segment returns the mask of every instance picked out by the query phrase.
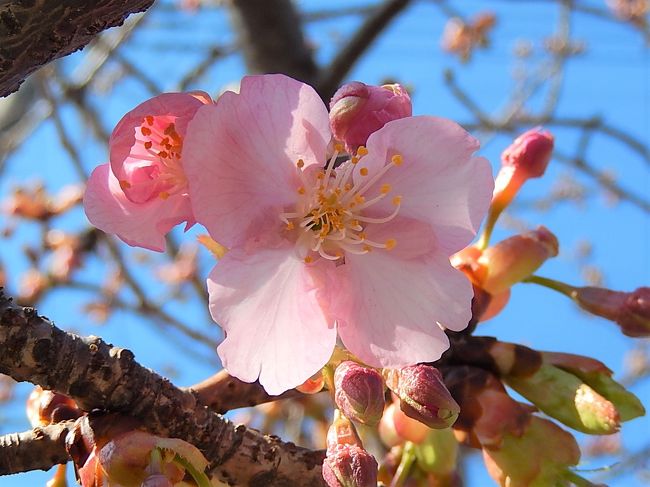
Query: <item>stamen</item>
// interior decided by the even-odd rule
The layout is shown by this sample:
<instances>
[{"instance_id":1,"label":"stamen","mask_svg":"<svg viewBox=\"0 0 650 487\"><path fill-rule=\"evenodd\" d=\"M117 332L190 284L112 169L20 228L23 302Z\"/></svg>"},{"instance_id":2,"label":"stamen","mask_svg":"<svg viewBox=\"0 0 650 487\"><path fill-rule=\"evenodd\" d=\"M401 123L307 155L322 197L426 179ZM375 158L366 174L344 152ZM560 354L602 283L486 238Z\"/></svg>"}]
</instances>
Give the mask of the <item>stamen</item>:
<instances>
[{"instance_id":1,"label":"stamen","mask_svg":"<svg viewBox=\"0 0 650 487\"><path fill-rule=\"evenodd\" d=\"M304 195L306 191L304 187L300 187L297 189L297 193L303 195Z\"/></svg>"},{"instance_id":2,"label":"stamen","mask_svg":"<svg viewBox=\"0 0 650 487\"><path fill-rule=\"evenodd\" d=\"M362 145L363 146L359 146L357 150L356 155L360 158L368 154L368 150L366 147Z\"/></svg>"},{"instance_id":3,"label":"stamen","mask_svg":"<svg viewBox=\"0 0 650 487\"><path fill-rule=\"evenodd\" d=\"M141 131L142 135L147 136L151 135L152 132L150 128L146 127L141 127Z\"/></svg>"},{"instance_id":4,"label":"stamen","mask_svg":"<svg viewBox=\"0 0 650 487\"><path fill-rule=\"evenodd\" d=\"M154 122L154 117L150 115L148 115L144 117L145 122L149 125L152 126Z\"/></svg>"},{"instance_id":5,"label":"stamen","mask_svg":"<svg viewBox=\"0 0 650 487\"><path fill-rule=\"evenodd\" d=\"M401 166L403 163L403 157L399 154L394 154L391 159L392 163L396 166Z\"/></svg>"},{"instance_id":6,"label":"stamen","mask_svg":"<svg viewBox=\"0 0 650 487\"><path fill-rule=\"evenodd\" d=\"M385 245L386 250L391 250L395 247L397 243L395 239L393 238L389 238L391 239L386 240Z\"/></svg>"},{"instance_id":7,"label":"stamen","mask_svg":"<svg viewBox=\"0 0 650 487\"><path fill-rule=\"evenodd\" d=\"M397 206L399 206L401 204L402 196L396 196L392 199L392 203Z\"/></svg>"},{"instance_id":8,"label":"stamen","mask_svg":"<svg viewBox=\"0 0 650 487\"><path fill-rule=\"evenodd\" d=\"M304 166L304 160L302 159L298 159L297 164L296 164L298 168L302 169Z\"/></svg>"},{"instance_id":9,"label":"stamen","mask_svg":"<svg viewBox=\"0 0 650 487\"><path fill-rule=\"evenodd\" d=\"M128 181L124 180L120 180L119 183L120 186L123 190L131 188L131 184Z\"/></svg>"},{"instance_id":10,"label":"stamen","mask_svg":"<svg viewBox=\"0 0 650 487\"><path fill-rule=\"evenodd\" d=\"M309 255L304 258L304 262L308 264L313 262L313 258Z\"/></svg>"},{"instance_id":11,"label":"stamen","mask_svg":"<svg viewBox=\"0 0 650 487\"><path fill-rule=\"evenodd\" d=\"M369 172L367 168L366 167L362 167L359 172L361 176L367 176Z\"/></svg>"},{"instance_id":12,"label":"stamen","mask_svg":"<svg viewBox=\"0 0 650 487\"><path fill-rule=\"evenodd\" d=\"M382 194L386 194L390 192L391 190L392 189L390 184L386 183L382 185L380 191Z\"/></svg>"},{"instance_id":13,"label":"stamen","mask_svg":"<svg viewBox=\"0 0 650 487\"><path fill-rule=\"evenodd\" d=\"M161 191L159 194L159 197L164 200L168 199L170 195L169 193L165 191Z\"/></svg>"}]
</instances>

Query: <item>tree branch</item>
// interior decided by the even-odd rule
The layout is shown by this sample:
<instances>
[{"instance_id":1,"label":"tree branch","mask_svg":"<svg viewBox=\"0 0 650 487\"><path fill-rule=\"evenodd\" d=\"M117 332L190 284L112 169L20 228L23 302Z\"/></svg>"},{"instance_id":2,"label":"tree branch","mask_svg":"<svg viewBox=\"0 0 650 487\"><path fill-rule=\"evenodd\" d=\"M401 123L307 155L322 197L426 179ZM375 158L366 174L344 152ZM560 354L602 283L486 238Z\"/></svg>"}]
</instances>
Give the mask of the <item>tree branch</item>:
<instances>
[{"instance_id":1,"label":"tree branch","mask_svg":"<svg viewBox=\"0 0 650 487\"><path fill-rule=\"evenodd\" d=\"M94 1L86 0L40 0L30 1L12 0L0 6L0 96L5 96L17 90L24 79L35 70L53 60L69 54L85 46L100 32L110 27L121 25L129 14L144 11L152 5L154 0L98 0Z\"/></svg>"},{"instance_id":2,"label":"tree branch","mask_svg":"<svg viewBox=\"0 0 650 487\"><path fill-rule=\"evenodd\" d=\"M0 290L0 370L18 381L29 381L72 397L83 410L101 409L130 415L142 422L144 428L159 436L179 438L192 443L199 448L210 462L209 471L225 481L238 484L263 486L324 486L320 466L324 457L322 451L311 451L232 423L200 404L193 393L179 389L167 380L138 364L129 350L114 347L93 336L84 338L60 330L47 319L39 316L33 308L18 307Z\"/></svg>"},{"instance_id":3,"label":"tree branch","mask_svg":"<svg viewBox=\"0 0 650 487\"><path fill-rule=\"evenodd\" d=\"M2 454L0 458L0 476L33 470L48 470L54 465L68 462L69 458L65 448L65 437L76 421L71 420L42 427L38 427L25 432L9 434L0 437L0 450Z\"/></svg>"},{"instance_id":4,"label":"tree branch","mask_svg":"<svg viewBox=\"0 0 650 487\"><path fill-rule=\"evenodd\" d=\"M283 73L297 79L313 85L318 75L318 69L303 36L300 19L291 0L232 0L229 4L232 18L249 71L255 73Z\"/></svg>"}]
</instances>

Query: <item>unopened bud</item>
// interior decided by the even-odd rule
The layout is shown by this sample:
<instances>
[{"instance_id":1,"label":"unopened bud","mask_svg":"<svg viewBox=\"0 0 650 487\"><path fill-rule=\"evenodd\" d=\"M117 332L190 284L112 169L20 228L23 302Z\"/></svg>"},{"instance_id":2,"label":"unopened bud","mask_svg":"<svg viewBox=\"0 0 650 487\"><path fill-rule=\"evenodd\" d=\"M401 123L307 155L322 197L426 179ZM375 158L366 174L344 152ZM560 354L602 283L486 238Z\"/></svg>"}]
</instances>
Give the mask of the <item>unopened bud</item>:
<instances>
[{"instance_id":1,"label":"unopened bud","mask_svg":"<svg viewBox=\"0 0 650 487\"><path fill-rule=\"evenodd\" d=\"M334 375L335 393L335 402L344 415L353 420L373 426L379 422L384 408L384 383L381 374L375 369L364 367L352 361L344 361L337 367Z\"/></svg>"},{"instance_id":2,"label":"unopened bud","mask_svg":"<svg viewBox=\"0 0 650 487\"><path fill-rule=\"evenodd\" d=\"M633 337L650 337L650 287L641 287L632 292L621 292L595 287L583 287L575 289L572 297L580 307L596 315L612 320L619 325L623 334Z\"/></svg>"},{"instance_id":3,"label":"unopened bud","mask_svg":"<svg viewBox=\"0 0 650 487\"><path fill-rule=\"evenodd\" d=\"M477 246L482 249L487 247L492 231L500 214L512 201L521 187L528 179L541 177L544 173L551 157L554 145L554 138L551 133L537 128L528 131L518 137L502 154L502 166L495 180L495 185L491 204L489 210L484 231Z\"/></svg>"},{"instance_id":4,"label":"unopened bud","mask_svg":"<svg viewBox=\"0 0 650 487\"><path fill-rule=\"evenodd\" d=\"M420 421L408 417L399 407L399 401L397 399L386 407L378 428L379 434L382 441L385 445L391 447L403 444L407 441L417 444L423 442L426 438L431 429Z\"/></svg>"},{"instance_id":5,"label":"unopened bud","mask_svg":"<svg viewBox=\"0 0 650 487\"><path fill-rule=\"evenodd\" d=\"M535 128L527 131L515 139L515 140L502 154L502 163L504 167L512 167L525 178L537 178L543 175L549 163L554 146L554 138L552 134L539 128Z\"/></svg>"},{"instance_id":6,"label":"unopened bud","mask_svg":"<svg viewBox=\"0 0 650 487\"><path fill-rule=\"evenodd\" d=\"M447 389L440 373L435 367L419 364L398 369L384 369L384 376L386 380L386 385L400 398L400 408L406 415L423 423L432 428L445 428L454 424L460 412L460 408Z\"/></svg>"},{"instance_id":7,"label":"unopened bud","mask_svg":"<svg viewBox=\"0 0 650 487\"><path fill-rule=\"evenodd\" d=\"M364 450L360 439L353 424L337 410L335 410L334 420L328 431L326 457L323 463L322 472L323 477L329 487L376 487L378 464L374 457Z\"/></svg>"},{"instance_id":8,"label":"unopened bud","mask_svg":"<svg viewBox=\"0 0 650 487\"><path fill-rule=\"evenodd\" d=\"M412 112L411 101L407 92L398 84L374 86L355 81L342 86L334 95L330 102L330 124L334 137L345 144L348 151L352 153L360 146L365 145L369 136L390 121L411 116Z\"/></svg>"},{"instance_id":9,"label":"unopened bud","mask_svg":"<svg viewBox=\"0 0 650 487\"><path fill-rule=\"evenodd\" d=\"M496 295L504 292L513 285L534 273L546 260L558 254L559 244L554 234L541 225L538 229L508 238L485 250L477 260L478 266L474 274L477 285L492 295Z\"/></svg>"},{"instance_id":10,"label":"unopened bud","mask_svg":"<svg viewBox=\"0 0 650 487\"><path fill-rule=\"evenodd\" d=\"M325 481L329 487L376 487L377 481L378 464L375 458L360 446L343 444L327 450L326 457L323 463L322 474Z\"/></svg>"},{"instance_id":11,"label":"unopened bud","mask_svg":"<svg viewBox=\"0 0 650 487\"><path fill-rule=\"evenodd\" d=\"M530 401L543 412L572 428L590 434L610 434L618 431L620 424L620 417L615 405L577 377L556 367L543 363L538 370L529 376L503 376L505 383Z\"/></svg>"}]
</instances>

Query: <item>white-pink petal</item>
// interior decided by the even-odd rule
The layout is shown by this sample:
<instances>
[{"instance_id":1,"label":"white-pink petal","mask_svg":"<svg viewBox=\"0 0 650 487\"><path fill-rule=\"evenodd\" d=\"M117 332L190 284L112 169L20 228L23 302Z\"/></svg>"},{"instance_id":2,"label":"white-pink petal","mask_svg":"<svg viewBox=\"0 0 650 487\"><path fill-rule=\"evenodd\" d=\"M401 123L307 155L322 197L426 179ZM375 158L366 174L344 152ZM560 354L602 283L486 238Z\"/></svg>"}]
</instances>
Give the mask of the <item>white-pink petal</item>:
<instances>
[{"instance_id":1,"label":"white-pink petal","mask_svg":"<svg viewBox=\"0 0 650 487\"><path fill-rule=\"evenodd\" d=\"M302 185L295 166L300 158L307 167L313 164L323 165L330 136L327 110L313 88L283 75L247 76L242 82L240 94L226 92L215 104L202 107L190 123L184 144L183 161L197 220L205 225L213 238L228 247L235 246L253 235L261 222L270 219L279 221L278 213L296 201L298 188Z\"/></svg>"},{"instance_id":2,"label":"white-pink petal","mask_svg":"<svg viewBox=\"0 0 650 487\"><path fill-rule=\"evenodd\" d=\"M213 319L225 330L226 338L217 348L223 364L230 374L246 382L258 380L269 394L277 395L302 383L324 366L331 356L336 340L336 328L324 310L326 283L326 275L317 263L307 267L290 246L261 250L248 254L241 250L231 250L215 267L207 280L210 297L210 309Z\"/></svg>"},{"instance_id":3,"label":"white-pink petal","mask_svg":"<svg viewBox=\"0 0 650 487\"><path fill-rule=\"evenodd\" d=\"M176 225L182 222L187 222L187 228L191 227L194 223L190 201L187 195L181 194L170 195L167 199L156 198L146 203L136 204L127 199L120 187L117 179L111 171L108 163L97 167L90 176L84 196L83 205L88 219L94 226L107 233L115 234L126 243L132 246L137 246L157 251L163 251L165 247L165 235Z\"/></svg>"},{"instance_id":4,"label":"white-pink petal","mask_svg":"<svg viewBox=\"0 0 650 487\"><path fill-rule=\"evenodd\" d=\"M337 285L332 300L339 334L346 348L371 366L396 368L421 362L437 361L450 344L440 325L455 330L465 329L471 317L470 305L473 294L470 282L449 264L448 259L434 253L426 257L413 259L400 259L385 251L374 251L369 254L359 256L347 255L345 265L336 268Z\"/></svg>"},{"instance_id":5,"label":"white-pink petal","mask_svg":"<svg viewBox=\"0 0 650 487\"><path fill-rule=\"evenodd\" d=\"M491 166L485 158L471 156L479 148L479 143L457 124L449 120L427 116L419 116L400 119L388 123L381 129L370 136L367 145L369 154L363 158L356 168L355 181L359 182L364 179L358 172L363 166L369 169L369 178L385 164L390 164L393 155L400 154L404 162L399 166L391 167L386 174L367 194L371 196L378 193L381 184L388 183L392 186L391 195L401 195L400 216L425 221L433 227L439 245L449 255L467 246L474 237L486 212L492 197L493 185ZM390 197L372 207L373 213L388 214L393 210Z\"/></svg>"}]
</instances>

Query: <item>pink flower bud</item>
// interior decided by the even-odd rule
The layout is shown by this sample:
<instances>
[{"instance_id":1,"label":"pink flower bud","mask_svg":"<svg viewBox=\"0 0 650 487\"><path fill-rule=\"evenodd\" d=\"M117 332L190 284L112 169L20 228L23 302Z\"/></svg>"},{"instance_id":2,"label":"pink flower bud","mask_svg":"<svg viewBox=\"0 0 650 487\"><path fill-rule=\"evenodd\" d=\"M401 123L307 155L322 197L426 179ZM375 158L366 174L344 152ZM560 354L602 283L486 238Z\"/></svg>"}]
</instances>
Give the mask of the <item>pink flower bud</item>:
<instances>
[{"instance_id":1,"label":"pink flower bud","mask_svg":"<svg viewBox=\"0 0 650 487\"><path fill-rule=\"evenodd\" d=\"M351 419L365 424L374 425L379 422L384 408L384 385L382 375L374 369L364 367L352 361L344 361L337 367L334 375L335 393L335 402L344 415Z\"/></svg>"},{"instance_id":2,"label":"pink flower bud","mask_svg":"<svg viewBox=\"0 0 650 487\"><path fill-rule=\"evenodd\" d=\"M526 179L541 177L544 173L550 160L554 146L554 136L549 132L536 128L528 131L516 138L514 142L502 153L502 163L504 167L510 166L514 167L517 172L523 175Z\"/></svg>"},{"instance_id":3,"label":"pink flower bud","mask_svg":"<svg viewBox=\"0 0 650 487\"><path fill-rule=\"evenodd\" d=\"M323 464L322 471L323 478L329 487L376 487L377 483L377 478L378 464L374 457L358 445L341 444L332 448L328 448L326 458Z\"/></svg>"},{"instance_id":4,"label":"pink flower bud","mask_svg":"<svg viewBox=\"0 0 650 487\"><path fill-rule=\"evenodd\" d=\"M386 384L400 399L400 408L406 415L423 423L432 428L445 428L451 426L456 420L460 411L460 408L447 389L440 373L435 367L419 364L399 369L384 369Z\"/></svg>"},{"instance_id":5,"label":"pink flower bud","mask_svg":"<svg viewBox=\"0 0 650 487\"><path fill-rule=\"evenodd\" d=\"M533 231L511 237L485 250L477 260L478 265L475 275L475 281L477 285L492 295L496 295L505 291L514 284L531 275L549 258L558 255L559 245L557 238L545 227L541 226Z\"/></svg>"},{"instance_id":6,"label":"pink flower bud","mask_svg":"<svg viewBox=\"0 0 650 487\"><path fill-rule=\"evenodd\" d=\"M572 296L580 307L594 314L614 321L618 324L625 335L633 337L645 337L650 336L650 287L642 287L632 292L621 292L595 287L583 287L576 289Z\"/></svg>"},{"instance_id":7,"label":"pink flower bud","mask_svg":"<svg viewBox=\"0 0 650 487\"><path fill-rule=\"evenodd\" d=\"M347 150L352 153L360 146L365 145L369 136L390 121L411 116L412 112L411 101L407 92L398 84L374 86L355 81L342 86L334 95L330 102L330 124L334 137L345 144Z\"/></svg>"},{"instance_id":8,"label":"pink flower bud","mask_svg":"<svg viewBox=\"0 0 650 487\"><path fill-rule=\"evenodd\" d=\"M537 128L528 131L518 137L502 154L502 167L495 180L495 187L490 211L489 220L493 223L501 212L513 199L526 180L543 176L550 160L554 146L554 136L549 132Z\"/></svg>"}]
</instances>

